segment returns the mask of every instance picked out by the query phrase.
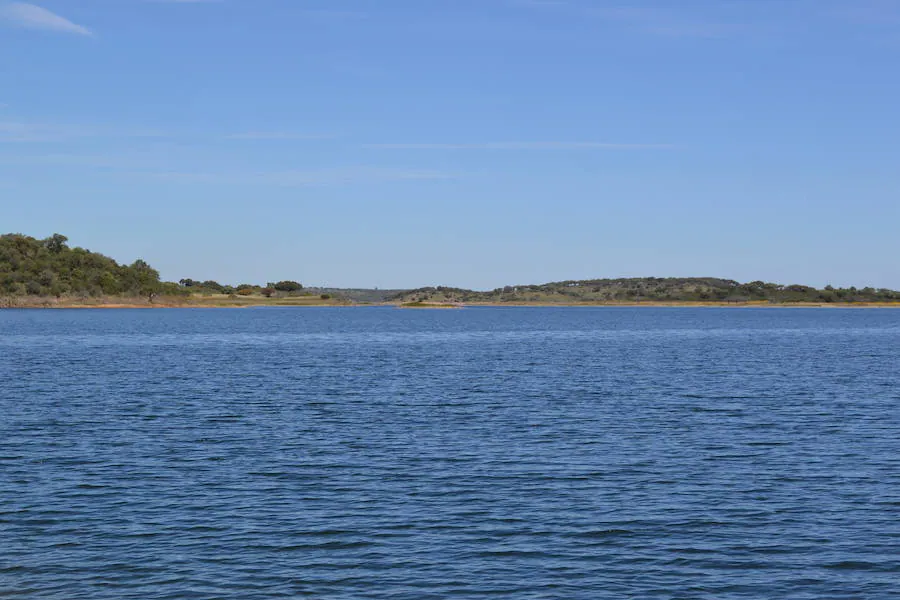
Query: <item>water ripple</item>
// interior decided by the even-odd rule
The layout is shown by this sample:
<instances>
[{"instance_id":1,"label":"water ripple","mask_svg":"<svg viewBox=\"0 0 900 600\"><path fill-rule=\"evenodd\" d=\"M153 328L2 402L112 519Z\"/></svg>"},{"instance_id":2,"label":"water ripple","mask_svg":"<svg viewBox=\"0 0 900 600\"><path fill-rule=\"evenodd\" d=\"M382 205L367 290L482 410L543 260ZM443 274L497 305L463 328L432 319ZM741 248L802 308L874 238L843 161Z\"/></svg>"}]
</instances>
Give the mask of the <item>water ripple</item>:
<instances>
[{"instance_id":1,"label":"water ripple","mask_svg":"<svg viewBox=\"0 0 900 600\"><path fill-rule=\"evenodd\" d=\"M900 582L900 410L900 311L653 309L476 309L460 311L375 310L0 311L0 596L25 599L352 598L426 599L431 598L890 598Z\"/></svg>"}]
</instances>

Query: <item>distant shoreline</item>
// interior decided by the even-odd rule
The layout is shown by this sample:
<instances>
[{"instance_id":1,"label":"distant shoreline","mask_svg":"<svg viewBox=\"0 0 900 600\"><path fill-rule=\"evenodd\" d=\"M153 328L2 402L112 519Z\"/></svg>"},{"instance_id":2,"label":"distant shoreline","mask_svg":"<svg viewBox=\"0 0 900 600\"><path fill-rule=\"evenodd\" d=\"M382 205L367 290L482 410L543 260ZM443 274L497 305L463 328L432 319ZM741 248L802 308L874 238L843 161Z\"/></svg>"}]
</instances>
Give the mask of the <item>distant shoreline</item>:
<instances>
[{"instance_id":1,"label":"distant shoreline","mask_svg":"<svg viewBox=\"0 0 900 600\"><path fill-rule=\"evenodd\" d=\"M173 296L156 297L152 302L146 298L122 297L103 297L86 299L31 297L0 297L0 309L150 309L173 308L240 308L281 306L296 307L350 306L351 303L338 299L322 299L317 296L303 296L287 298L253 298L221 296L202 297L194 296L183 297Z\"/></svg>"},{"instance_id":2,"label":"distant shoreline","mask_svg":"<svg viewBox=\"0 0 900 600\"><path fill-rule=\"evenodd\" d=\"M135 309L198 308L323 307L371 307L376 306L433 310L473 307L536 307L593 308L599 307L646 308L662 307L675 308L894 308L900 308L900 302L865 302L843 303L805 302L779 303L763 302L698 302L694 301L672 302L647 301L643 302L582 302L578 303L530 302L503 302L499 303L481 302L462 303L451 305L444 303L418 303L413 306L396 303L355 303L334 299L325 300L307 297L260 299L261 298L195 297L188 298L166 297L156 299L151 303L148 299L134 298L97 298L81 300L33 297L0 298L0 309Z\"/></svg>"},{"instance_id":3,"label":"distant shoreline","mask_svg":"<svg viewBox=\"0 0 900 600\"><path fill-rule=\"evenodd\" d=\"M776 303L762 302L696 302L692 301L674 302L668 302L647 301L645 302L608 302L586 303L526 303L507 302L501 303L466 303L462 306L476 307L480 306L501 307L505 306L518 307L567 307L572 308L587 307L629 307L634 308L645 307L649 308L658 307L685 308L900 308L900 302L885 303L871 302L842 303L806 302Z\"/></svg>"}]
</instances>

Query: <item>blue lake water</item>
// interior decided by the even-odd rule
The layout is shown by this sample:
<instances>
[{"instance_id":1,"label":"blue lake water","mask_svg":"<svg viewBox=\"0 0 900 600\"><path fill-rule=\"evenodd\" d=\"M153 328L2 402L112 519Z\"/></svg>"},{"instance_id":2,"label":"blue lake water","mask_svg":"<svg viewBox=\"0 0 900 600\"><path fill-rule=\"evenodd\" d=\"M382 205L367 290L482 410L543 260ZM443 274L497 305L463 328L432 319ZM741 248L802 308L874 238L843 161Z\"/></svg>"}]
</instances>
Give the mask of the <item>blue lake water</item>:
<instances>
[{"instance_id":1,"label":"blue lake water","mask_svg":"<svg viewBox=\"0 0 900 600\"><path fill-rule=\"evenodd\" d=\"M900 589L900 310L854 309L483 308L441 310L319 309L0 311L0 597L39 599L501 598L532 599L665 598L894 598Z\"/></svg>"}]
</instances>

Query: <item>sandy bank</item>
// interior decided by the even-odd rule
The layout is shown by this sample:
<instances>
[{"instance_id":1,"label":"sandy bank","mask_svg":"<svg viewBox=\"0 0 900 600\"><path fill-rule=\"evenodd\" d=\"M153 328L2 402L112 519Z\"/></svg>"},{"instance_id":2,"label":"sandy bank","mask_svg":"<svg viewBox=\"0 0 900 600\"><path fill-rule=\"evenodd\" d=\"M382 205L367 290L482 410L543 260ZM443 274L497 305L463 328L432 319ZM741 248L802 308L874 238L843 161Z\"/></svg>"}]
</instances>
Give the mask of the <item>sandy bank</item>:
<instances>
[{"instance_id":1,"label":"sandy bank","mask_svg":"<svg viewBox=\"0 0 900 600\"><path fill-rule=\"evenodd\" d=\"M443 303L401 304L394 303L374 304L355 304L334 299L325 301L312 297L280 298L215 297L167 297L154 299L152 303L144 298L90 298L86 299L25 297L0 297L0 308L27 309L148 309L171 308L243 308L268 307L336 307L384 306L408 309L456 309L468 307L561 307L572 308L605 307L651 308L656 307L687 308L900 308L900 302L886 303L789 303L749 302L745 303L725 302L639 302L567 303L515 302L447 304Z\"/></svg>"}]
</instances>

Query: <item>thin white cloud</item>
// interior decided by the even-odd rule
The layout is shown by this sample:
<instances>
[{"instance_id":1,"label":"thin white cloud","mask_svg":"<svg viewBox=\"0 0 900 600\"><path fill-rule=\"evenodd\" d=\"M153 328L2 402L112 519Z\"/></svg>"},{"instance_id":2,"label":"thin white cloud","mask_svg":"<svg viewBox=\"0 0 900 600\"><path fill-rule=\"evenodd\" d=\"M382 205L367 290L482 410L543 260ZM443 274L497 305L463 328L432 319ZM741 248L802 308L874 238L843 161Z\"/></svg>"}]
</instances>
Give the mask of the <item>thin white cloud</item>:
<instances>
[{"instance_id":1,"label":"thin white cloud","mask_svg":"<svg viewBox=\"0 0 900 600\"><path fill-rule=\"evenodd\" d=\"M251 131L226 135L224 139L233 140L312 140L333 139L334 136L322 134L304 134L292 132L280 131Z\"/></svg>"},{"instance_id":2,"label":"thin white cloud","mask_svg":"<svg viewBox=\"0 0 900 600\"><path fill-rule=\"evenodd\" d=\"M4 21L14 26L24 28L51 31L89 36L93 35L90 30L48 10L33 4L21 2L14 2L0 5L0 21Z\"/></svg>"},{"instance_id":3,"label":"thin white cloud","mask_svg":"<svg viewBox=\"0 0 900 600\"><path fill-rule=\"evenodd\" d=\"M611 143L603 142L544 142L496 142L474 143L398 143L364 144L365 148L392 149L447 150L583 150L596 149L619 150L644 149L666 149L674 147L666 144Z\"/></svg>"},{"instance_id":4,"label":"thin white cloud","mask_svg":"<svg viewBox=\"0 0 900 600\"><path fill-rule=\"evenodd\" d=\"M734 24L709 21L686 16L680 12L673 12L647 7L597 7L591 8L586 11L588 15L609 21L618 22L642 32L655 35L674 37L719 38L743 30L744 26Z\"/></svg>"},{"instance_id":5,"label":"thin white cloud","mask_svg":"<svg viewBox=\"0 0 900 600\"><path fill-rule=\"evenodd\" d=\"M42 166L47 165L55 167L86 167L102 169L133 169L146 166L147 160L139 161L135 159L124 158L120 155L112 156L81 154L66 154L54 153L35 155L25 155L19 153L15 154L0 154L0 165L15 165Z\"/></svg>"},{"instance_id":6,"label":"thin white cloud","mask_svg":"<svg viewBox=\"0 0 900 600\"><path fill-rule=\"evenodd\" d=\"M108 126L38 123L26 121L8 121L0 121L0 143L66 142L79 139L96 138L149 138L166 137L163 132L151 129L129 129Z\"/></svg>"},{"instance_id":7,"label":"thin white cloud","mask_svg":"<svg viewBox=\"0 0 900 600\"><path fill-rule=\"evenodd\" d=\"M314 18L331 19L344 20L365 19L369 17L368 13L359 11L341 10L319 9L310 9L303 11L303 15Z\"/></svg>"},{"instance_id":8,"label":"thin white cloud","mask_svg":"<svg viewBox=\"0 0 900 600\"><path fill-rule=\"evenodd\" d=\"M365 166L348 167L311 170L295 170L268 172L230 173L204 172L161 172L153 174L154 178L179 182L205 184L245 185L269 185L283 187L298 187L406 181L445 180L455 176L441 171Z\"/></svg>"},{"instance_id":9,"label":"thin white cloud","mask_svg":"<svg viewBox=\"0 0 900 600\"><path fill-rule=\"evenodd\" d=\"M554 7L568 6L571 4L564 0L509 0L508 4L517 7L536 7L540 8L547 7L556 8Z\"/></svg>"},{"instance_id":10,"label":"thin white cloud","mask_svg":"<svg viewBox=\"0 0 900 600\"><path fill-rule=\"evenodd\" d=\"M511 0L511 5L539 10L549 10L580 19L588 18L618 24L632 31L659 36L679 38L721 38L748 29L743 25L714 21L695 15L681 9L669 10L652 7L621 4L600 4L578 3L559 0ZM729 4L722 3L727 8Z\"/></svg>"},{"instance_id":11,"label":"thin white cloud","mask_svg":"<svg viewBox=\"0 0 900 600\"><path fill-rule=\"evenodd\" d=\"M0 121L0 143L61 141L68 139L83 137L89 135L89 129L77 126L40 124L12 121Z\"/></svg>"},{"instance_id":12,"label":"thin white cloud","mask_svg":"<svg viewBox=\"0 0 900 600\"><path fill-rule=\"evenodd\" d=\"M825 5L824 14L831 17L844 21L862 25L869 25L893 27L900 23L900 3L896 0L855 0L842 2L832 2Z\"/></svg>"},{"instance_id":13,"label":"thin white cloud","mask_svg":"<svg viewBox=\"0 0 900 600\"><path fill-rule=\"evenodd\" d=\"M46 153L42 154L0 153L0 168L22 166L48 169L47 173L56 173L58 169L90 169L98 172L139 179L203 185L302 187L423 181L438 181L458 178L459 174L436 170L364 165L310 169L294 169L273 171L257 170L205 171L202 167L196 168L183 166L191 160L155 151L145 151L104 155L76 153Z\"/></svg>"}]
</instances>

